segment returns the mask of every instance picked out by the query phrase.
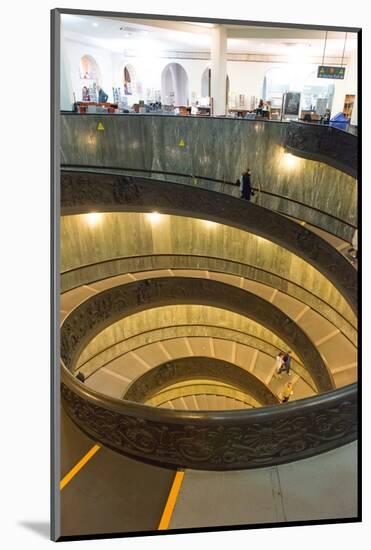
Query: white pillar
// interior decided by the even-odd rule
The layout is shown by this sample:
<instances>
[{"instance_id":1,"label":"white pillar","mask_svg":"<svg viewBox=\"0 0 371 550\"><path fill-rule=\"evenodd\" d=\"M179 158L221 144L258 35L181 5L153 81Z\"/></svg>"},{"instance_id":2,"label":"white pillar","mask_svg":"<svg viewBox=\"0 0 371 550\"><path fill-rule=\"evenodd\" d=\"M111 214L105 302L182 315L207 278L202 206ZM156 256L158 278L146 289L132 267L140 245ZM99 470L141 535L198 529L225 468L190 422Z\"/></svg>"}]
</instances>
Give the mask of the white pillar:
<instances>
[{"instance_id":1,"label":"white pillar","mask_svg":"<svg viewBox=\"0 0 371 550\"><path fill-rule=\"evenodd\" d=\"M213 98L214 110L213 114L216 116L225 115L227 102L226 94L227 58L227 33L226 28L222 25L217 25L211 29L211 97Z\"/></svg>"}]
</instances>

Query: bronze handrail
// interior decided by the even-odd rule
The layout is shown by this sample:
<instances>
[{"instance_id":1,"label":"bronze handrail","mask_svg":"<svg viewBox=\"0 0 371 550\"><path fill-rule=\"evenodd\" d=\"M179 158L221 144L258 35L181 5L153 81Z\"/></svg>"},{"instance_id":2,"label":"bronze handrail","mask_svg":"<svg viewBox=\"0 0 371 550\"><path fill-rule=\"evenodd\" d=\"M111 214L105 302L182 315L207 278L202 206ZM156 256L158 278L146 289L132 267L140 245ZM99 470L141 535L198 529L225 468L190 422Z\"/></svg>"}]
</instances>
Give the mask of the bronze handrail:
<instances>
[{"instance_id":1,"label":"bronze handrail","mask_svg":"<svg viewBox=\"0 0 371 550\"><path fill-rule=\"evenodd\" d=\"M316 397L250 411L184 412L161 410L136 403L105 396L80 383L67 368L72 370L76 356L74 350L79 349L80 343L107 324L112 316L122 314L122 308L130 310L133 302L129 295L138 296L144 300L143 307L148 301L147 283L139 282L124 285L125 295L105 291L91 298L75 309L63 324L61 337L63 357L61 366L62 400L68 414L81 429L98 442L128 456L170 467L183 467L216 470L253 468L297 460L323 452L345 444L356 438L357 430L357 389L355 385L324 393ZM106 294L106 300L96 300ZM157 278L153 284L159 284ZM213 283L212 287L221 287ZM161 284L164 289L164 279Z\"/></svg>"},{"instance_id":2,"label":"bronze handrail","mask_svg":"<svg viewBox=\"0 0 371 550\"><path fill-rule=\"evenodd\" d=\"M76 380L62 362L61 375L62 401L68 414L79 427L91 437L102 444L130 457L172 468L179 467L210 470L227 470L264 467L302 459L342 446L357 438L357 384L352 385L316 396L277 406L251 410L207 412L169 411L104 396ZM83 205L101 205L111 208L142 205L147 187L150 183L143 179L105 177L104 182L93 179L85 173L83 180L77 181L67 178L64 189L62 184L62 206L68 213L78 213ZM275 220L277 215L270 211L270 223L274 223L276 239L281 222L297 233L296 244L303 255L312 256L306 231L289 220ZM195 200L198 208L208 216L213 218L219 200L216 193L199 189ZM339 276L332 271L337 261L343 263L320 238L313 251L317 265L321 265L321 253L324 259L332 257L329 274ZM244 223L240 204L234 206L234 199L228 198L228 204L224 201L220 206L223 217L231 216L232 222L242 227ZM353 280L353 274L350 270L347 278L338 280L342 289L350 302L355 306ZM190 206L189 199L182 186L177 186L176 197L171 192L172 201L177 198L186 212ZM249 224L260 223L255 205L244 205L250 215ZM162 201L167 210L168 190L167 182L161 182L163 189L163 198L156 192L156 200ZM290 239L286 231L281 234ZM344 275L348 268L344 263ZM265 211L259 207L259 212Z\"/></svg>"},{"instance_id":3,"label":"bronze handrail","mask_svg":"<svg viewBox=\"0 0 371 550\"><path fill-rule=\"evenodd\" d=\"M280 405L247 410L200 412L167 410L107 397L78 382L62 363L61 374L62 401L68 415L83 431L97 442L129 457L171 468L189 468L205 470L229 470L265 467L303 459L343 446L357 438L357 383L316 396Z\"/></svg>"},{"instance_id":4,"label":"bronze handrail","mask_svg":"<svg viewBox=\"0 0 371 550\"><path fill-rule=\"evenodd\" d=\"M318 390L322 392L334 387L332 375L320 354L304 331L290 318L278 308L266 300L248 291L217 281L180 277L160 277L132 282L106 289L88 298L75 308L63 321L61 331L61 357L67 367L73 371L80 353L92 338L115 321L147 309L169 305L192 304L215 306L244 316L260 324L280 337L295 353L307 368Z\"/></svg>"},{"instance_id":5,"label":"bronze handrail","mask_svg":"<svg viewBox=\"0 0 371 550\"><path fill-rule=\"evenodd\" d=\"M98 170L104 172L112 171L131 172L136 172L148 174L156 174L168 176L173 176L187 178L191 178L195 180L203 180L208 182L224 184L228 187L236 188L236 183L231 181L185 173L151 169L151 170L135 168L112 166L69 164L61 163L61 170L71 171L75 170L82 171ZM298 200L269 191L264 190L261 186L257 187L252 186L252 190L263 195L271 196L278 199L282 199L291 203L301 206L325 216L353 229L357 229L357 226L334 215ZM308 223L320 229L325 229L321 226L317 226L314 222L310 221ZM287 215L289 215L282 211L274 209L274 211ZM325 230L336 236L329 228Z\"/></svg>"},{"instance_id":6,"label":"bronze handrail","mask_svg":"<svg viewBox=\"0 0 371 550\"><path fill-rule=\"evenodd\" d=\"M95 172L64 171L61 178L61 215L81 214L91 208L103 211L131 211L148 212L158 207L163 214L176 214L199 217L255 233L291 251L315 267L337 287L354 311L357 312L357 272L341 253L335 249L326 241L295 222L266 208L203 188L194 188L193 193L189 193L187 186L157 179L155 187L150 179Z\"/></svg>"},{"instance_id":7,"label":"bronze handrail","mask_svg":"<svg viewBox=\"0 0 371 550\"><path fill-rule=\"evenodd\" d=\"M358 169L358 140L356 136L349 132L343 131L330 125L320 125L297 122L289 122L285 143L287 149L296 155L311 160L315 160L326 163L342 171L357 179Z\"/></svg>"}]
</instances>

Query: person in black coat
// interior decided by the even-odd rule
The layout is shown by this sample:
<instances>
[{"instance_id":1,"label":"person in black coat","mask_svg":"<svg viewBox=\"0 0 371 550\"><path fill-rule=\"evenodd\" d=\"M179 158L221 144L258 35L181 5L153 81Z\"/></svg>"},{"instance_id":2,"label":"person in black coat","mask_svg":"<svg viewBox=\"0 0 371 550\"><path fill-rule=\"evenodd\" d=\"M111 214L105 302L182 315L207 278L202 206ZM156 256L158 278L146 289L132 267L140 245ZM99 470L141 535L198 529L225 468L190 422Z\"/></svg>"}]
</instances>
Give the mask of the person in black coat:
<instances>
[{"instance_id":1,"label":"person in black coat","mask_svg":"<svg viewBox=\"0 0 371 550\"><path fill-rule=\"evenodd\" d=\"M254 191L252 190L251 183L251 172L249 168L247 168L247 169L240 177L239 182L240 184L241 198L248 200L250 200L252 195L254 195Z\"/></svg>"}]
</instances>

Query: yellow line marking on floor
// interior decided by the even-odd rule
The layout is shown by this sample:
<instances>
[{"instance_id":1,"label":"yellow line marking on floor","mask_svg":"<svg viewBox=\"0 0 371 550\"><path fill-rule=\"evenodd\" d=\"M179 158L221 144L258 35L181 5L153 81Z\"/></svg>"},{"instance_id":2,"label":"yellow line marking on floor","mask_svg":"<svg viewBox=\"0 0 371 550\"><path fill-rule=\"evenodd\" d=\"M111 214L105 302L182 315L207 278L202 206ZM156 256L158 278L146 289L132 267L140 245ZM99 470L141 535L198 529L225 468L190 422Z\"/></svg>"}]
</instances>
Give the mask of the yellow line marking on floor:
<instances>
[{"instance_id":1,"label":"yellow line marking on floor","mask_svg":"<svg viewBox=\"0 0 371 550\"><path fill-rule=\"evenodd\" d=\"M96 453L101 447L96 444L85 454L82 458L66 475L60 482L60 490L62 490L72 479L85 465Z\"/></svg>"},{"instance_id":2,"label":"yellow line marking on floor","mask_svg":"<svg viewBox=\"0 0 371 550\"><path fill-rule=\"evenodd\" d=\"M174 510L177 499L182 483L184 476L184 471L177 471L175 476L173 482L164 510L158 529L159 530L167 530Z\"/></svg>"}]
</instances>

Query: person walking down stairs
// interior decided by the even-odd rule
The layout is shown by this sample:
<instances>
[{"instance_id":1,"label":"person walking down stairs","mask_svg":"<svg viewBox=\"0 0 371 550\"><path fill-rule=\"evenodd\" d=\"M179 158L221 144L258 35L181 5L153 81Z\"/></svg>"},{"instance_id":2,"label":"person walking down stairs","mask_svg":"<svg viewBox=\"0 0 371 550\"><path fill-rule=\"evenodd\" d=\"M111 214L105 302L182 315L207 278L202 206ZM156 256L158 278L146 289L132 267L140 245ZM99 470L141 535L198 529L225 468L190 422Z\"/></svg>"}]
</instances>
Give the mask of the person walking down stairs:
<instances>
[{"instance_id":1,"label":"person walking down stairs","mask_svg":"<svg viewBox=\"0 0 371 550\"><path fill-rule=\"evenodd\" d=\"M282 396L282 403L284 403L288 401L293 394L292 383L290 382L288 382L283 391Z\"/></svg>"},{"instance_id":2,"label":"person walking down stairs","mask_svg":"<svg viewBox=\"0 0 371 550\"><path fill-rule=\"evenodd\" d=\"M290 373L291 365L291 351L289 351L284 354L283 355L282 359L282 363L281 367L277 371L279 375L284 372L291 376L291 371Z\"/></svg>"}]
</instances>

